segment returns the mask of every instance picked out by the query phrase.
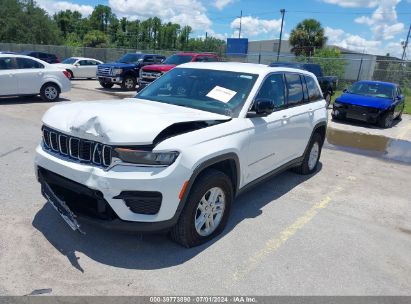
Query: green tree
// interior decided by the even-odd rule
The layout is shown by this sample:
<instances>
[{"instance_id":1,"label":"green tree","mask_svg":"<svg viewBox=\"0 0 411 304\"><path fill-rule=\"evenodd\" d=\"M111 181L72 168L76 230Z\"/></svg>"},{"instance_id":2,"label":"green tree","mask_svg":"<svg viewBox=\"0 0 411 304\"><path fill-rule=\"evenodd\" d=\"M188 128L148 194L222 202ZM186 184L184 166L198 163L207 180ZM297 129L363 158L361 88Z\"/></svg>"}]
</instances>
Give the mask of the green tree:
<instances>
[{"instance_id":1,"label":"green tree","mask_svg":"<svg viewBox=\"0 0 411 304\"><path fill-rule=\"evenodd\" d=\"M306 19L296 25L296 27L291 31L289 42L292 47L292 52L297 56L312 56L315 50L323 48L326 43L327 39L325 36L324 30L321 25L321 23L314 19Z\"/></svg>"},{"instance_id":2,"label":"green tree","mask_svg":"<svg viewBox=\"0 0 411 304\"><path fill-rule=\"evenodd\" d=\"M347 62L341 56L341 51L336 48L323 48L321 49L316 49L314 52L314 57L309 61L316 63L320 65L323 71L324 75L335 76L339 77L337 79L342 79L344 75L345 69Z\"/></svg>"},{"instance_id":3,"label":"green tree","mask_svg":"<svg viewBox=\"0 0 411 304\"><path fill-rule=\"evenodd\" d=\"M34 1L26 0L2 0L0 7L0 41L3 42L28 43L41 44L58 44L61 42L59 30L55 22L49 17L45 11L37 6Z\"/></svg>"},{"instance_id":4,"label":"green tree","mask_svg":"<svg viewBox=\"0 0 411 304\"><path fill-rule=\"evenodd\" d=\"M111 8L108 6L98 4L94 9L92 13L89 18L90 24L91 29L100 31L106 33L107 33L109 26L109 25L112 21L116 19L115 14L113 14Z\"/></svg>"},{"instance_id":5,"label":"green tree","mask_svg":"<svg viewBox=\"0 0 411 304\"><path fill-rule=\"evenodd\" d=\"M83 41L83 45L86 47L100 47L100 48L109 46L108 45L108 38L106 34L104 32L96 30L93 30L86 34Z\"/></svg>"}]
</instances>

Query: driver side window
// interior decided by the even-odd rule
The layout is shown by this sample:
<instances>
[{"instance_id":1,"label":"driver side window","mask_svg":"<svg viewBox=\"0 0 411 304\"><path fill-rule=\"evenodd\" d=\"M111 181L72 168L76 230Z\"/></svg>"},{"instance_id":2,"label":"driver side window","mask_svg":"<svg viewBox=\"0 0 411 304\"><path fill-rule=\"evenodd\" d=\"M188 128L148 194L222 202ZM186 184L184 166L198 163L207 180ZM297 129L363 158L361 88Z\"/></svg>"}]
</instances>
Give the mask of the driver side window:
<instances>
[{"instance_id":1,"label":"driver side window","mask_svg":"<svg viewBox=\"0 0 411 304\"><path fill-rule=\"evenodd\" d=\"M283 74L273 74L268 76L260 88L259 92L257 94L255 99L266 99L273 100L275 105L275 109L282 109L285 105L285 95L284 78Z\"/></svg>"}]
</instances>

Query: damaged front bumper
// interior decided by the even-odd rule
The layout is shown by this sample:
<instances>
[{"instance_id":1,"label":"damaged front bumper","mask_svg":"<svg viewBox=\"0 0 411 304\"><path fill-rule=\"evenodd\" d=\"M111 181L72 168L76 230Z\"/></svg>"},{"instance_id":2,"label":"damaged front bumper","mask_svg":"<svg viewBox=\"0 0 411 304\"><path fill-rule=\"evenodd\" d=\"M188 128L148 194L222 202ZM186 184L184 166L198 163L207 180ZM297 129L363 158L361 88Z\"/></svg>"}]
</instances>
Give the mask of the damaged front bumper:
<instances>
[{"instance_id":1,"label":"damaged front bumper","mask_svg":"<svg viewBox=\"0 0 411 304\"><path fill-rule=\"evenodd\" d=\"M190 172L182 166L173 165L169 167L159 168L128 166L117 166L107 171L100 168L94 167L60 158L47 152L39 145L36 150L35 162L38 179L42 186L44 196L63 217L73 230L78 230L82 222L90 222L112 230L141 231L157 231L164 230L172 226L177 222L181 203L178 194L185 180L189 179Z\"/></svg>"}]
</instances>

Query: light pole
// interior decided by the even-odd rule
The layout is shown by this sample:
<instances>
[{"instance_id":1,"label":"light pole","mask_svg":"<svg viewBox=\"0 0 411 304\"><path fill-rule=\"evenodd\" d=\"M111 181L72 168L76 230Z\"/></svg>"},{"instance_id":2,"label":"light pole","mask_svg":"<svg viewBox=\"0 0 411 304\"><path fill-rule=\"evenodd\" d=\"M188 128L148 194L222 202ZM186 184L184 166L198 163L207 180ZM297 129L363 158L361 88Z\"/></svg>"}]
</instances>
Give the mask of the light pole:
<instances>
[{"instance_id":1,"label":"light pole","mask_svg":"<svg viewBox=\"0 0 411 304\"><path fill-rule=\"evenodd\" d=\"M281 27L279 41L277 55L277 63L279 60L280 53L281 47L282 37L283 27L285 11L285 9L281 9L280 11L282 15Z\"/></svg>"}]
</instances>

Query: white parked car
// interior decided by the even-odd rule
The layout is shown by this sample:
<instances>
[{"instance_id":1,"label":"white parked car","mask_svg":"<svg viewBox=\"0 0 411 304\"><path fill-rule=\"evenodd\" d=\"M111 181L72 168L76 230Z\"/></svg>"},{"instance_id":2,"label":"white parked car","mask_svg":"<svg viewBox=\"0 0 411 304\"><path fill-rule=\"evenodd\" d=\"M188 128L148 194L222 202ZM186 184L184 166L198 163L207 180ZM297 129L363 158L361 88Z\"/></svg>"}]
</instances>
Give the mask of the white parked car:
<instances>
[{"instance_id":1,"label":"white parked car","mask_svg":"<svg viewBox=\"0 0 411 304\"><path fill-rule=\"evenodd\" d=\"M90 58L76 57L70 57L59 63L53 64L59 67L68 71L70 75L70 78L96 78L97 66L104 62L94 59Z\"/></svg>"},{"instance_id":2,"label":"white parked car","mask_svg":"<svg viewBox=\"0 0 411 304\"><path fill-rule=\"evenodd\" d=\"M60 69L43 61L29 56L9 54L0 54L0 96L23 96L40 95L46 101L56 101L59 97L60 93L69 91L71 89L71 85L68 72Z\"/></svg>"},{"instance_id":3,"label":"white parked car","mask_svg":"<svg viewBox=\"0 0 411 304\"><path fill-rule=\"evenodd\" d=\"M186 247L198 245L214 237L222 231L227 222L233 199L251 186L273 175L290 168L301 174L312 174L317 168L326 132L327 117L326 104L315 76L307 71L253 64L235 63L188 63L176 67L145 88L134 98L100 102L80 102L54 106L43 117L43 140L36 150L36 171L44 196L58 211L73 230L79 230L82 219L102 224L105 228L147 231L170 229L172 238Z\"/></svg>"}]
</instances>

